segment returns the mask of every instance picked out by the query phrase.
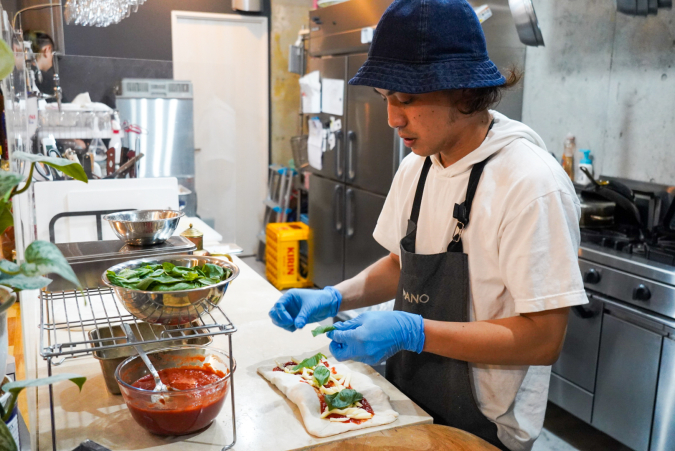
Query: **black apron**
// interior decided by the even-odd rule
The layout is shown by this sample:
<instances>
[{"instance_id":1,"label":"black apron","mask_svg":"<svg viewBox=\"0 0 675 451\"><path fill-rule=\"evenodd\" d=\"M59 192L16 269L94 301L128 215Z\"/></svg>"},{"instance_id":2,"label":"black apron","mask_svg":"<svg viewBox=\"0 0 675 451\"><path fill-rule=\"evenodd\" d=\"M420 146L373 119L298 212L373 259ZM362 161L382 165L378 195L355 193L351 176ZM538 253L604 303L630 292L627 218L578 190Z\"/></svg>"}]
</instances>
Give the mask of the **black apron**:
<instances>
[{"instance_id":1,"label":"black apron","mask_svg":"<svg viewBox=\"0 0 675 451\"><path fill-rule=\"evenodd\" d=\"M482 172L489 158L472 166L465 203L455 205L453 215L459 222L446 252L432 255L415 254L417 223L426 179L432 162L427 156L419 179L408 226L408 234L400 241L401 274L394 309L421 315L425 319L449 322L469 322L470 293L469 288L468 256L463 253L461 237L463 229L467 227L472 203ZM434 423L450 426L467 431L485 440L500 449L508 451L498 438L496 425L485 417L477 406L473 393L469 365L465 362L429 353L418 354L410 351L401 351L387 360L385 377L434 418Z\"/></svg>"}]
</instances>

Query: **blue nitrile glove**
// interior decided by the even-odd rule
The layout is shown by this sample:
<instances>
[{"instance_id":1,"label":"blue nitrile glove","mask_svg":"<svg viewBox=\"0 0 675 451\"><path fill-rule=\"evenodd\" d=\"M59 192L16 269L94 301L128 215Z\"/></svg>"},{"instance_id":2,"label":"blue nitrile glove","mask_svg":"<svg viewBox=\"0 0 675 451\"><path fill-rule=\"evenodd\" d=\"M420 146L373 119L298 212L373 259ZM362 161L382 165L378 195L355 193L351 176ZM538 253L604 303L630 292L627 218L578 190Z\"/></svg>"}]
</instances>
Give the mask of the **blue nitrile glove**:
<instances>
[{"instance_id":1,"label":"blue nitrile glove","mask_svg":"<svg viewBox=\"0 0 675 451\"><path fill-rule=\"evenodd\" d=\"M301 329L308 323L316 322L337 315L342 299L341 293L333 287L328 286L322 290L304 289L291 289L278 300L270 311L269 314L274 324L287 330L292 332L297 329Z\"/></svg>"},{"instance_id":2,"label":"blue nitrile glove","mask_svg":"<svg viewBox=\"0 0 675 451\"><path fill-rule=\"evenodd\" d=\"M351 320L334 324L335 330L330 332L326 335L332 339L329 349L333 356L339 361L354 360L372 365L390 357L400 351L405 350L421 353L425 343L424 322L421 315L398 311L373 311L366 312Z\"/></svg>"}]
</instances>

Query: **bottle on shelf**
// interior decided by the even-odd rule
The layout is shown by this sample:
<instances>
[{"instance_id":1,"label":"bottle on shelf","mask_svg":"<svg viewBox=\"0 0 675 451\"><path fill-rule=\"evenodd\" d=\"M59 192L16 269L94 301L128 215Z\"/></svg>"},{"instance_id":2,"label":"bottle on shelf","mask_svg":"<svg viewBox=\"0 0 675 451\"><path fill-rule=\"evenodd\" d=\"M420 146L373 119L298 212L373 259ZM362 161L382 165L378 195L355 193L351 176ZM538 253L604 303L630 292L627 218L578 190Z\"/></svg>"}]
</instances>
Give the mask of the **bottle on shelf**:
<instances>
[{"instance_id":1,"label":"bottle on shelf","mask_svg":"<svg viewBox=\"0 0 675 451\"><path fill-rule=\"evenodd\" d=\"M574 157L576 149L576 144L575 137L571 133L566 136L564 144L562 163L563 168L572 181L575 179L574 174L575 168L574 161Z\"/></svg>"},{"instance_id":2,"label":"bottle on shelf","mask_svg":"<svg viewBox=\"0 0 675 451\"><path fill-rule=\"evenodd\" d=\"M586 168L591 175L594 176L593 164L590 155L591 149L581 149L579 150L583 155L579 163L577 172L576 179L579 184L586 185L591 182L587 175L580 168Z\"/></svg>"}]
</instances>

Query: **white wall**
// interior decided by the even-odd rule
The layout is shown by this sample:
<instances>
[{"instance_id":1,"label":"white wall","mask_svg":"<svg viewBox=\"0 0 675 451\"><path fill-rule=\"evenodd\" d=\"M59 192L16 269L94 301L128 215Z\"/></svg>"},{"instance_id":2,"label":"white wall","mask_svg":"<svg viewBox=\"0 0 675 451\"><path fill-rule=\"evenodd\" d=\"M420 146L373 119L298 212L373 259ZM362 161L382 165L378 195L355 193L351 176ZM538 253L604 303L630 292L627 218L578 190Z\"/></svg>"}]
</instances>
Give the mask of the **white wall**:
<instances>
[{"instance_id":1,"label":"white wall","mask_svg":"<svg viewBox=\"0 0 675 451\"><path fill-rule=\"evenodd\" d=\"M547 47L528 47L525 72L523 121L540 134L550 150L560 158L565 135L570 132L576 136L578 147L591 149L595 159L595 173L675 185L675 10L659 10L658 16L640 17L627 16L617 12L615 0L535 0L535 7Z\"/></svg>"}]
</instances>

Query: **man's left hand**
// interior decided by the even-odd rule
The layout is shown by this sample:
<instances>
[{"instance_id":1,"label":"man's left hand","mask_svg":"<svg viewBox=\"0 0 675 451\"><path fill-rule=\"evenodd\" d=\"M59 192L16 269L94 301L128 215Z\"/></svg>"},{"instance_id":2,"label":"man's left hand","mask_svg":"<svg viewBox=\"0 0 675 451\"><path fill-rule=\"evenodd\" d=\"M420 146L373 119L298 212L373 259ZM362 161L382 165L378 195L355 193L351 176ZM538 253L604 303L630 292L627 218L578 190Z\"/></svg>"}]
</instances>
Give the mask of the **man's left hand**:
<instances>
[{"instance_id":1,"label":"man's left hand","mask_svg":"<svg viewBox=\"0 0 675 451\"><path fill-rule=\"evenodd\" d=\"M381 311L366 312L351 320L334 324L335 330L328 333L328 338L332 339L329 350L338 361L353 360L372 365L390 357L400 351L405 350L421 353L423 349L425 339L423 318L419 315L398 311L385 312Z\"/></svg>"}]
</instances>

